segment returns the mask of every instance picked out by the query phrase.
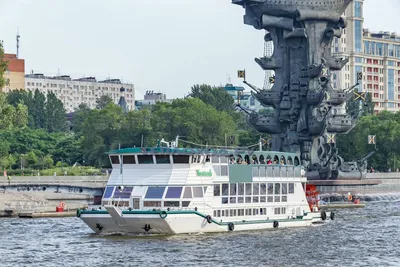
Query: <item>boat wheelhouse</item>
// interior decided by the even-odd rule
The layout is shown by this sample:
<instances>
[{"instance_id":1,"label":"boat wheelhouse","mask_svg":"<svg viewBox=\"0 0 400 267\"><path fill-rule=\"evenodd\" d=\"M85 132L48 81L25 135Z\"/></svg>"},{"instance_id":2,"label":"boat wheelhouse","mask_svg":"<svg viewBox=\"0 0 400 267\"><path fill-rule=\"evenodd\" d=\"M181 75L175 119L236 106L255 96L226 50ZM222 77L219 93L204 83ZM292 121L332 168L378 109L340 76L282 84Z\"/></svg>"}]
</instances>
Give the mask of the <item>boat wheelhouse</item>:
<instances>
[{"instance_id":1,"label":"boat wheelhouse","mask_svg":"<svg viewBox=\"0 0 400 267\"><path fill-rule=\"evenodd\" d=\"M330 214L323 211L311 211L306 198L305 189L306 177L300 162L300 154L262 151L240 150L191 149L155 147L157 148L133 148L110 151L109 155L113 169L104 192L101 207L85 210L78 210L78 216L96 233L140 233L169 234L266 229L270 228L310 226L314 222L325 220Z\"/></svg>"}]
</instances>

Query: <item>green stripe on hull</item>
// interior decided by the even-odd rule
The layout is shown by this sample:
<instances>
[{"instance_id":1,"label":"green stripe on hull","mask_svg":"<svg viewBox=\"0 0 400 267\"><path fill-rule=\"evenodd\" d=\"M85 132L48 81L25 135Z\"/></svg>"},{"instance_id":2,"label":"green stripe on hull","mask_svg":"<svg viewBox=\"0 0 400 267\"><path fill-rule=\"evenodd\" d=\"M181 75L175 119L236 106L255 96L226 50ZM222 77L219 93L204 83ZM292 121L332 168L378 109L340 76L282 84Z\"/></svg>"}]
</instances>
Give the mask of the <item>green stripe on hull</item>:
<instances>
[{"instance_id":1,"label":"green stripe on hull","mask_svg":"<svg viewBox=\"0 0 400 267\"><path fill-rule=\"evenodd\" d=\"M281 222L285 222L306 221L310 221L313 219L304 219L303 216L297 216L297 219L285 219L263 220L252 220L223 222L219 222L213 219L212 222L220 226L226 226L230 223L234 223L236 225L257 224L264 223L273 223L274 221ZM190 210L186 211L167 211L139 210L133 210L131 211L122 211L123 215L135 214L139 214L144 215L142 214L160 215L161 212L168 214L166 215L172 214L170 215L189 214L194 214L206 219L207 215L205 215L199 212ZM76 212L79 218L81 214L110 214L106 211L98 210L93 211L83 210L79 211L81 212Z\"/></svg>"}]
</instances>

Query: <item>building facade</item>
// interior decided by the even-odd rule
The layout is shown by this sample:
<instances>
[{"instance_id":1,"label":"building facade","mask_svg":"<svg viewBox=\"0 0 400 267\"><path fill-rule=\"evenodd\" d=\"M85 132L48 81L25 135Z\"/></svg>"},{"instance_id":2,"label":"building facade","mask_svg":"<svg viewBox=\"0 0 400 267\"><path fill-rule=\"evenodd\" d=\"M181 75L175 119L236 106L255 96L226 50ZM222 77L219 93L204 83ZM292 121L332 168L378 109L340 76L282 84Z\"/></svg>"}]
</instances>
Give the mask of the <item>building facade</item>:
<instances>
[{"instance_id":1,"label":"building facade","mask_svg":"<svg viewBox=\"0 0 400 267\"><path fill-rule=\"evenodd\" d=\"M162 102L171 103L172 101L172 99L168 99L166 98L166 94L160 93L153 93L155 92L150 90L146 92L143 100L136 100L135 103L135 109L138 110L149 107L156 104L158 102Z\"/></svg>"},{"instance_id":2,"label":"building facade","mask_svg":"<svg viewBox=\"0 0 400 267\"><path fill-rule=\"evenodd\" d=\"M134 85L123 83L118 79L113 79L98 81L93 77L86 77L77 79L73 79L68 75L51 77L40 74L29 74L25 76L25 86L26 90L34 92L37 89L45 95L52 91L60 101L61 100L67 112L73 112L80 104L85 103L92 109L96 107L96 100L102 96L107 94L112 100L117 105L122 95L125 97L126 103L128 110L134 110L135 106L135 92ZM121 90L122 88L126 90Z\"/></svg>"},{"instance_id":3,"label":"building facade","mask_svg":"<svg viewBox=\"0 0 400 267\"><path fill-rule=\"evenodd\" d=\"M344 15L348 21L348 25L340 39L336 39L332 48L334 54L338 57L342 56L349 58L349 63L339 72L333 73L333 88L338 89L349 88L357 83L357 73L363 73L363 77L357 89L361 92L366 92L370 93L374 104L375 113L385 110L396 112L400 110L400 35L393 33L383 31L375 33L363 28L364 19L363 14L363 8L364 0L355 0L347 9Z\"/></svg>"},{"instance_id":4,"label":"building facade","mask_svg":"<svg viewBox=\"0 0 400 267\"><path fill-rule=\"evenodd\" d=\"M5 81L5 87L0 89L4 92L7 92L11 90L20 89L25 89L25 63L24 59L18 59L16 54L4 54L4 60L8 62L8 67L4 75Z\"/></svg>"},{"instance_id":5,"label":"building facade","mask_svg":"<svg viewBox=\"0 0 400 267\"><path fill-rule=\"evenodd\" d=\"M231 84L226 84L224 88L227 93L233 98L236 104L240 104L243 107L257 112L263 109L269 109L260 104L261 103L249 92L245 92L245 88L240 86L235 86Z\"/></svg>"}]
</instances>

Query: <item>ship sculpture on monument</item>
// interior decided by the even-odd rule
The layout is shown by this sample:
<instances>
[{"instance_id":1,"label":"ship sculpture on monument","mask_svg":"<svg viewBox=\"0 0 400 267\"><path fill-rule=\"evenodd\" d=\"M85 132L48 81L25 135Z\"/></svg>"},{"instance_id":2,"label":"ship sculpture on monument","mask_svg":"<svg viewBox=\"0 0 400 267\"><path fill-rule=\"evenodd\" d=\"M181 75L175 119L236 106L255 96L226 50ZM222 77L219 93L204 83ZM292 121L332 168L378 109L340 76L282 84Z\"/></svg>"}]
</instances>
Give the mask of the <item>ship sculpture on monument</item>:
<instances>
[{"instance_id":1,"label":"ship sculpture on monument","mask_svg":"<svg viewBox=\"0 0 400 267\"><path fill-rule=\"evenodd\" d=\"M343 179L364 179L367 171L367 159L374 153L370 154L356 162L345 162L338 154L336 143L332 141L334 134L347 134L355 125L360 114L346 114L345 104L353 95L353 91L357 84L350 88L335 90L331 84L331 72L341 70L348 62L348 58L335 58L331 53L331 43L334 38L340 38L347 23L341 15L353 0L232 0L233 3L243 6L245 10L244 22L260 30L266 30L265 41L273 42L274 49L272 57L255 58L257 62L263 70L275 70L275 80L272 88L264 91L246 82L253 90L253 96L266 106L273 107L274 113L266 115L247 111L250 124L258 131L272 135L271 150L286 152L301 152L302 165L307 169L308 180Z\"/></svg>"}]
</instances>

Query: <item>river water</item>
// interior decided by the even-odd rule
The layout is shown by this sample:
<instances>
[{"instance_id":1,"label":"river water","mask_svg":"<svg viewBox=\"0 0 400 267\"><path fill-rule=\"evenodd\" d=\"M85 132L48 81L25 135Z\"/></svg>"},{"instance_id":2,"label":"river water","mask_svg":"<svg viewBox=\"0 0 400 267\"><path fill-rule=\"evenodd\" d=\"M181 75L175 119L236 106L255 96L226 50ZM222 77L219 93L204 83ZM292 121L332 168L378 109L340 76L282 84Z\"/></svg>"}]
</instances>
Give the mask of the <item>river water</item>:
<instances>
[{"instance_id":1,"label":"river water","mask_svg":"<svg viewBox=\"0 0 400 267\"><path fill-rule=\"evenodd\" d=\"M129 236L96 236L79 218L31 219L0 219L0 266L153 266L347 266L400 266L400 201L368 203L366 209L338 210L334 221L322 226L293 229L283 229L255 232L237 232L207 235L192 235L139 237Z\"/></svg>"}]
</instances>

